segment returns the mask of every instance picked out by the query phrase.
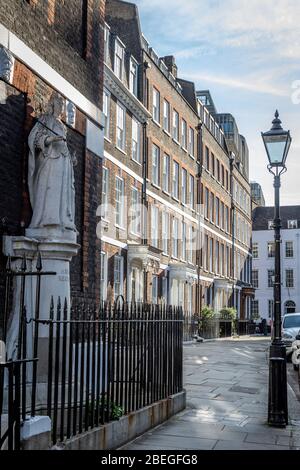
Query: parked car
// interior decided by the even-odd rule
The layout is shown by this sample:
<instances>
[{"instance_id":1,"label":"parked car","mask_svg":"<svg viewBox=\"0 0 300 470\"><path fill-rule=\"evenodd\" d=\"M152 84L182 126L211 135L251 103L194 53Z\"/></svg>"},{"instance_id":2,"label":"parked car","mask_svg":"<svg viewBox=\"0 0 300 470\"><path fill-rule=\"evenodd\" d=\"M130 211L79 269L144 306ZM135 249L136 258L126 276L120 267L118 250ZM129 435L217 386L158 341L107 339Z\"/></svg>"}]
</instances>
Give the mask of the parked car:
<instances>
[{"instance_id":1,"label":"parked car","mask_svg":"<svg viewBox=\"0 0 300 470\"><path fill-rule=\"evenodd\" d=\"M294 369L295 370L299 370L300 358L300 330L296 336L295 340L292 345L292 361Z\"/></svg>"},{"instance_id":2,"label":"parked car","mask_svg":"<svg viewBox=\"0 0 300 470\"><path fill-rule=\"evenodd\" d=\"M300 328L300 313L296 313L292 314L287 314L283 316L282 327L282 339L285 344L286 348L286 352L288 357L292 354L293 350L292 349L292 345L295 340Z\"/></svg>"}]
</instances>

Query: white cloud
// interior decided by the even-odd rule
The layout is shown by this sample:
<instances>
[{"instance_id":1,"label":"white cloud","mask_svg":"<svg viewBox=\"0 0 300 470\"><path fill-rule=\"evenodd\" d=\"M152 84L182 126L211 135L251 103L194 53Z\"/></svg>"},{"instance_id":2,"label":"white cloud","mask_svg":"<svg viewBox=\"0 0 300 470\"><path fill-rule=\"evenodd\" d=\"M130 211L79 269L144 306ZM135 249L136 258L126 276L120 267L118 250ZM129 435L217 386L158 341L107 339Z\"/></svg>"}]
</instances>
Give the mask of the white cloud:
<instances>
[{"instance_id":1,"label":"white cloud","mask_svg":"<svg viewBox=\"0 0 300 470\"><path fill-rule=\"evenodd\" d=\"M267 81L261 79L257 79L249 80L249 77L245 79L241 78L234 78L227 76L223 76L210 74L199 72L200 73L184 74L184 77L193 81L198 82L204 81L210 83L214 83L228 87L233 88L237 88L254 92L259 93L269 94L282 97L289 97L291 92L283 87L277 87L273 85Z\"/></svg>"},{"instance_id":2,"label":"white cloud","mask_svg":"<svg viewBox=\"0 0 300 470\"><path fill-rule=\"evenodd\" d=\"M180 39L184 42L193 41L206 41L212 46L247 47L251 48L259 46L263 47L267 46L276 48L277 56L300 58L299 26L300 10L300 0L282 0L278 1L270 0L227 0L226 2L217 0L188 0L184 2L177 0L136 0L145 14L151 12L161 19L157 26L165 37Z\"/></svg>"}]
</instances>

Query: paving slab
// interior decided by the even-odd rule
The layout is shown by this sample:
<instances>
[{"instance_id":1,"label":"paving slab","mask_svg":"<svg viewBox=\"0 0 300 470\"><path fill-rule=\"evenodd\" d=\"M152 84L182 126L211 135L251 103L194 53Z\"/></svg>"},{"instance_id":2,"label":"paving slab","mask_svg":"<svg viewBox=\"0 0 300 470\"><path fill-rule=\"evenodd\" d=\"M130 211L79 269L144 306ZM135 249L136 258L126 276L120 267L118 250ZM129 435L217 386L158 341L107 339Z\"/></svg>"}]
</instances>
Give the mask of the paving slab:
<instances>
[{"instance_id":1,"label":"paving slab","mask_svg":"<svg viewBox=\"0 0 300 470\"><path fill-rule=\"evenodd\" d=\"M289 386L289 409L291 414L290 425L284 429L270 428L267 423L268 383L268 350L270 342L269 338L253 337L230 340L211 341L184 346L184 381L187 394L187 409L172 418L166 423L145 434L123 448L132 450L136 449L155 450L167 449L230 450L281 450L300 449L300 404L293 389Z\"/></svg>"}]
</instances>

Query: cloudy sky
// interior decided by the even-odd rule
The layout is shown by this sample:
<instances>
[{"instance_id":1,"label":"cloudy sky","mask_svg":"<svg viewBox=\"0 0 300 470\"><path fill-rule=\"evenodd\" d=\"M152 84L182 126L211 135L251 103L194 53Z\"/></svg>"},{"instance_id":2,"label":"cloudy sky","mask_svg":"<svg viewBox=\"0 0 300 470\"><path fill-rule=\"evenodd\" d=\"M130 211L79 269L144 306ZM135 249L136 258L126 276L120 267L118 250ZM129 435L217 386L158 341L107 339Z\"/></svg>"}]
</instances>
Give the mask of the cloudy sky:
<instances>
[{"instance_id":1,"label":"cloudy sky","mask_svg":"<svg viewBox=\"0 0 300 470\"><path fill-rule=\"evenodd\" d=\"M282 205L300 204L300 0L226 0L157 0L134 0L138 6L143 32L151 45L160 56L171 54L175 55L180 77L195 81L197 89L210 89L218 112L231 112L236 118L240 132L247 138L250 152L250 178L262 184L267 204L273 205L273 195L272 178L266 167L266 156L259 132L269 129L274 111L278 108L284 127L291 130L293 141L288 160L288 172L284 175L282 183Z\"/></svg>"}]
</instances>

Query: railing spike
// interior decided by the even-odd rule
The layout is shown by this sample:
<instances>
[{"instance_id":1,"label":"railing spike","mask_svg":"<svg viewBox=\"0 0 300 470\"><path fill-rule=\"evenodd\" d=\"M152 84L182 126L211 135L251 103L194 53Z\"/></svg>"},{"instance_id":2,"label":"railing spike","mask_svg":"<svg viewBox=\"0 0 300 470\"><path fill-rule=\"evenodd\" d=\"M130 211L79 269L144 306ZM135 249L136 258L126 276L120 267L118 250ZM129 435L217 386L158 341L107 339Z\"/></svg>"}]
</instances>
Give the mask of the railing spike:
<instances>
[{"instance_id":1,"label":"railing spike","mask_svg":"<svg viewBox=\"0 0 300 470\"><path fill-rule=\"evenodd\" d=\"M6 271L11 271L11 256L9 255L8 254L6 266Z\"/></svg>"},{"instance_id":2,"label":"railing spike","mask_svg":"<svg viewBox=\"0 0 300 470\"><path fill-rule=\"evenodd\" d=\"M51 296L50 307L50 320L53 320L54 316L54 301L53 296Z\"/></svg>"},{"instance_id":3,"label":"railing spike","mask_svg":"<svg viewBox=\"0 0 300 470\"><path fill-rule=\"evenodd\" d=\"M21 267L21 271L26 272L27 268L27 264L26 255L24 252L22 259Z\"/></svg>"},{"instance_id":4,"label":"railing spike","mask_svg":"<svg viewBox=\"0 0 300 470\"><path fill-rule=\"evenodd\" d=\"M67 299L65 296L64 303L64 320L67 320L68 314L68 304Z\"/></svg>"},{"instance_id":5,"label":"railing spike","mask_svg":"<svg viewBox=\"0 0 300 470\"><path fill-rule=\"evenodd\" d=\"M41 254L39 250L38 252L36 265L36 269L38 272L42 271L42 263Z\"/></svg>"}]
</instances>

